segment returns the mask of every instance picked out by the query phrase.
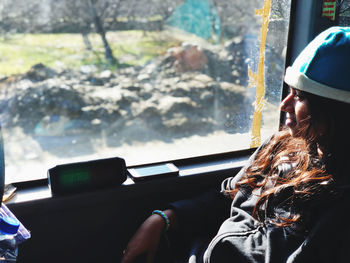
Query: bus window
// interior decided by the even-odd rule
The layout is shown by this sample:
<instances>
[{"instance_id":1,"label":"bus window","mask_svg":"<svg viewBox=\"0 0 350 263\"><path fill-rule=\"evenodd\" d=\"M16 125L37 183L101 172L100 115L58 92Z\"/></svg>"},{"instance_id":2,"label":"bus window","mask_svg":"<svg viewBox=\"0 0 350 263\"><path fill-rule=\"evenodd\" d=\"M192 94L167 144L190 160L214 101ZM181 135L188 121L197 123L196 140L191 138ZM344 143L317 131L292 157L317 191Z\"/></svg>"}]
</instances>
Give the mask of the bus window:
<instances>
[{"instance_id":1,"label":"bus window","mask_svg":"<svg viewBox=\"0 0 350 263\"><path fill-rule=\"evenodd\" d=\"M3 132L7 182L24 181L46 177L47 170L56 164L116 156L125 158L127 165L131 165L226 152L258 146L264 138L278 129L279 121L279 102L281 97L290 9L290 0L241 0L237 1L221 0L128 0L73 1L35 0L1 0L0 5L0 118Z\"/></svg>"},{"instance_id":2,"label":"bus window","mask_svg":"<svg viewBox=\"0 0 350 263\"><path fill-rule=\"evenodd\" d=\"M342 0L344 1L340 1L339 5L336 10L337 10L339 14L338 15L338 20L339 26L349 26L350 24L350 1L348 0Z\"/></svg>"}]
</instances>

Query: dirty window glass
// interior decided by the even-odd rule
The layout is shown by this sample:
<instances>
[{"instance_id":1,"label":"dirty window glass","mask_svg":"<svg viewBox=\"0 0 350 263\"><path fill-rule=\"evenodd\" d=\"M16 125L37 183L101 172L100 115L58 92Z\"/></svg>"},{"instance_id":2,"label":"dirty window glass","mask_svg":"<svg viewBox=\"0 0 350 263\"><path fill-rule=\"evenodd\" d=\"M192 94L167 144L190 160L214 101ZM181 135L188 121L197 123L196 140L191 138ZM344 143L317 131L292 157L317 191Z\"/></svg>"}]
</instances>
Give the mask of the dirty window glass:
<instances>
[{"instance_id":1,"label":"dirty window glass","mask_svg":"<svg viewBox=\"0 0 350 263\"><path fill-rule=\"evenodd\" d=\"M290 6L290 0L126 0L0 0L0 119L3 133L7 182L44 178L48 169L56 164L116 156L123 157L129 165L219 153L257 146L265 137L278 129L279 119L278 106L281 96Z\"/></svg>"},{"instance_id":2,"label":"dirty window glass","mask_svg":"<svg viewBox=\"0 0 350 263\"><path fill-rule=\"evenodd\" d=\"M338 16L338 22L340 26L350 26L350 0L340 0L342 1L337 1L337 6Z\"/></svg>"}]
</instances>

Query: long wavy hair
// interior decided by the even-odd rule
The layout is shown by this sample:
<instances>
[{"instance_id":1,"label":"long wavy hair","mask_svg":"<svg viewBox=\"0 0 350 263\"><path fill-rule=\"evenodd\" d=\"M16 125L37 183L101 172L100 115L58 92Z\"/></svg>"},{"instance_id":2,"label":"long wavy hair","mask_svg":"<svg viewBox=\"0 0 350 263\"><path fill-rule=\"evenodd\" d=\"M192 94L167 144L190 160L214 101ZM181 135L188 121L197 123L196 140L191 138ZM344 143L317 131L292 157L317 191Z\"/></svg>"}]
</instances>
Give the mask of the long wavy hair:
<instances>
[{"instance_id":1,"label":"long wavy hair","mask_svg":"<svg viewBox=\"0 0 350 263\"><path fill-rule=\"evenodd\" d=\"M346 127L350 112L350 104L344 103L310 94L305 92L300 93L308 101L310 113L308 117L308 124L305 128L304 137L292 137L286 128L282 128L280 132L274 135L268 144L260 150L253 164L247 169L246 174L236 185L234 189L228 191L232 199L240 189L249 189L254 193L259 192L259 197L253 212L253 216L263 223L268 218L270 223L280 227L290 226L303 220L303 213L311 206L330 199L336 195L336 186L344 177L342 169L349 156L350 139ZM277 212L267 215L265 206L270 199L274 207L288 207L289 213ZM280 166L286 163L293 166L284 176L275 176ZM323 155L319 154L318 149L322 149Z\"/></svg>"}]
</instances>

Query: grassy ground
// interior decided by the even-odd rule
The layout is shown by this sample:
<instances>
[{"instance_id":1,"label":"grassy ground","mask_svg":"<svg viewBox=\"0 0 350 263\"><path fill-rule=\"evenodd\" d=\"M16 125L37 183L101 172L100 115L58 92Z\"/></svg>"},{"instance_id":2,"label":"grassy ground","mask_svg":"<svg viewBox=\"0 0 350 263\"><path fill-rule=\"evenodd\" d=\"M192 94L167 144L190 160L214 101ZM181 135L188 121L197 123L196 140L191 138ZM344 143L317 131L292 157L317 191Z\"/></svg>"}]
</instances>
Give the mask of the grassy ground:
<instances>
[{"instance_id":1,"label":"grassy ground","mask_svg":"<svg viewBox=\"0 0 350 263\"><path fill-rule=\"evenodd\" d=\"M88 50L85 45L81 34L15 34L5 38L0 36L0 75L8 76L14 74L20 74L26 72L34 65L38 63L42 63L49 67L56 68L60 67L69 68L78 68L83 65L90 64L97 65L100 69L113 68L116 66L106 64L104 53L104 49L100 37L96 34L90 34L89 39L92 45L93 50ZM124 31L119 32L108 32L107 38L115 56L122 65L141 65L153 58L165 52L171 46L178 45L177 41L167 38L160 32Z\"/></svg>"}]
</instances>

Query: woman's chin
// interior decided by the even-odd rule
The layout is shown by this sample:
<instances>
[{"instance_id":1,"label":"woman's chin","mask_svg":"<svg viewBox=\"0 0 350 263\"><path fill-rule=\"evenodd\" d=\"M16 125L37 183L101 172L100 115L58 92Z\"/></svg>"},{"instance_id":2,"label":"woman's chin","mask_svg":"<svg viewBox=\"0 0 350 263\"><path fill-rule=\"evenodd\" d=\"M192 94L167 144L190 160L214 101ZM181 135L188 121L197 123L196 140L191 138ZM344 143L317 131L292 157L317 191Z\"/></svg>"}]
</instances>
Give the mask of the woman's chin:
<instances>
[{"instance_id":1,"label":"woman's chin","mask_svg":"<svg viewBox=\"0 0 350 263\"><path fill-rule=\"evenodd\" d=\"M294 137L298 137L298 134L294 129L290 128L288 129L291 136Z\"/></svg>"},{"instance_id":2,"label":"woman's chin","mask_svg":"<svg viewBox=\"0 0 350 263\"><path fill-rule=\"evenodd\" d=\"M287 127L289 132L292 137L296 137L299 136L299 132L297 128L296 130L295 124L294 126L293 123L289 123L288 125L286 122L286 127Z\"/></svg>"}]
</instances>

